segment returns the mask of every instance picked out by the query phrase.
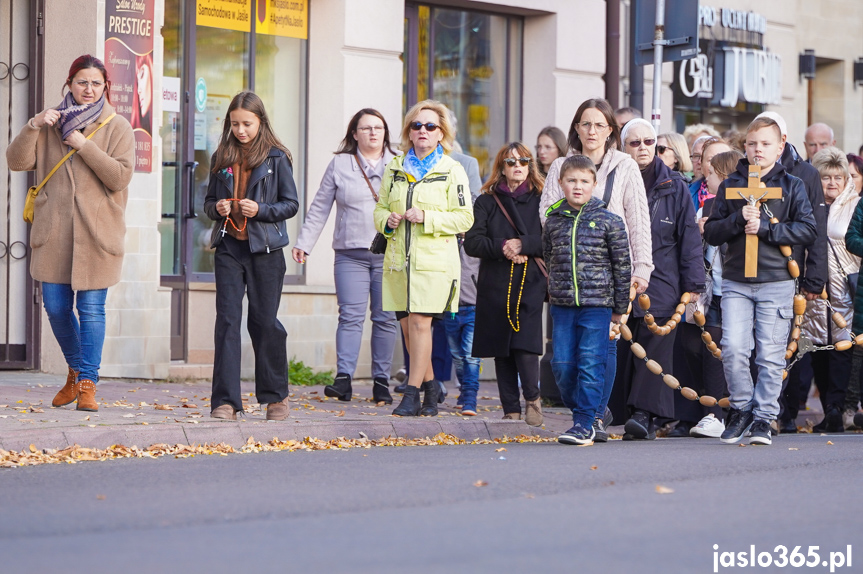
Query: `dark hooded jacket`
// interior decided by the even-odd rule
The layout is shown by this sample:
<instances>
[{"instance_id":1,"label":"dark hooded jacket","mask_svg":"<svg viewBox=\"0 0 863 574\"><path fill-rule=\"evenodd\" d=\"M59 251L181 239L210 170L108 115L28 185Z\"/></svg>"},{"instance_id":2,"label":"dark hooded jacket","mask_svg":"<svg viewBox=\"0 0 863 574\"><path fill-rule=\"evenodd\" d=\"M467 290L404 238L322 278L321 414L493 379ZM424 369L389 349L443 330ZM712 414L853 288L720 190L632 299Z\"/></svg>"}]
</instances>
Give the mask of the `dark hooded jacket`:
<instances>
[{"instance_id":1,"label":"dark hooded jacket","mask_svg":"<svg viewBox=\"0 0 863 574\"><path fill-rule=\"evenodd\" d=\"M614 313L625 314L629 303L629 289L631 274L628 239L622 218L604 208L604 203L593 196L579 211L574 211L564 198L552 205L546 213L546 222L543 232L543 254L549 271L549 301L552 305L588 307L611 307Z\"/></svg>"},{"instance_id":2,"label":"dark hooded jacket","mask_svg":"<svg viewBox=\"0 0 863 574\"><path fill-rule=\"evenodd\" d=\"M771 224L764 210L761 211L761 224L758 234L758 272L756 277L746 279L744 272L746 238L745 231L746 222L741 211L746 204L744 199L726 199L726 188L747 188L749 162L744 157L738 164L737 170L720 185L711 214L704 226L704 237L707 242L716 246L728 243L723 262L723 279L746 283L762 283L792 279L787 267L787 260L779 250L779 245L809 246L816 240L817 230L815 218L803 182L798 178L787 173L785 168L779 161L761 180L768 187L782 187L782 198L768 200L764 203L780 222Z\"/></svg>"},{"instance_id":3,"label":"dark hooded jacket","mask_svg":"<svg viewBox=\"0 0 863 574\"><path fill-rule=\"evenodd\" d=\"M828 212L825 201L819 172L815 167L801 158L791 143L786 143L781 157L779 161L785 168L786 172L802 180L804 184L806 193L813 210L817 232L814 243L807 247L800 245L794 246L792 255L801 267L801 287L811 293L821 293L828 279L828 259L827 228Z\"/></svg>"},{"instance_id":4,"label":"dark hooded jacket","mask_svg":"<svg viewBox=\"0 0 863 574\"><path fill-rule=\"evenodd\" d=\"M656 317L663 318L672 316L683 292L702 293L705 289L705 277L701 239L689 190L682 176L665 165L660 158L655 157L652 165L647 168L654 171L648 181L654 181L646 193L651 224L652 248L655 269L651 275L647 291L651 301L650 312ZM637 304L633 310L634 315L639 317L645 314Z\"/></svg>"}]
</instances>

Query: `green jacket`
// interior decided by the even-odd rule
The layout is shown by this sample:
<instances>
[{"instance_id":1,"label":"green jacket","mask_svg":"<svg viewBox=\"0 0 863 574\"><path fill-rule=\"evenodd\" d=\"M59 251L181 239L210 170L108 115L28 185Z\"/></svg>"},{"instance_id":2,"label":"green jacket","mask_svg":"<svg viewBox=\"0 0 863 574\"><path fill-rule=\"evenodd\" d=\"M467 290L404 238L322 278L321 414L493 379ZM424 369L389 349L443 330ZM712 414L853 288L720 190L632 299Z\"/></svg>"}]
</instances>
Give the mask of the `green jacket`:
<instances>
[{"instance_id":1,"label":"green jacket","mask_svg":"<svg viewBox=\"0 0 863 574\"><path fill-rule=\"evenodd\" d=\"M424 313L458 312L460 260L456 234L466 232L473 225L473 212L468 178L462 166L446 154L424 178L417 182L403 170L403 156L395 157L386 167L380 188L379 199L374 211L375 227L388 237L383 270L383 309L389 311L402 311ZM404 220L394 232L385 228L390 212L404 214L411 206L424 210L424 223L413 224Z\"/></svg>"}]
</instances>

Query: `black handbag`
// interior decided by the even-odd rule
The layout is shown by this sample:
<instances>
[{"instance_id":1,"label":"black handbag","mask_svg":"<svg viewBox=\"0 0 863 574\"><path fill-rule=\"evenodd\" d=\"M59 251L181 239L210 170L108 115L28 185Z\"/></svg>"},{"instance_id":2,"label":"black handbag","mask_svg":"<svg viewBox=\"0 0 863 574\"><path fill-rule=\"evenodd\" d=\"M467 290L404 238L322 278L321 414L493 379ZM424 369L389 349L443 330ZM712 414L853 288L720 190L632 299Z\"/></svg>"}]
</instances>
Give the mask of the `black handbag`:
<instances>
[{"instance_id":1,"label":"black handbag","mask_svg":"<svg viewBox=\"0 0 863 574\"><path fill-rule=\"evenodd\" d=\"M378 231L373 239L369 248L367 249L374 254L384 254L386 251L387 243L387 239L385 235L379 232ZM354 158L364 178L375 201L377 204L379 198L376 192L375 192L356 155L353 155Z\"/></svg>"}]
</instances>

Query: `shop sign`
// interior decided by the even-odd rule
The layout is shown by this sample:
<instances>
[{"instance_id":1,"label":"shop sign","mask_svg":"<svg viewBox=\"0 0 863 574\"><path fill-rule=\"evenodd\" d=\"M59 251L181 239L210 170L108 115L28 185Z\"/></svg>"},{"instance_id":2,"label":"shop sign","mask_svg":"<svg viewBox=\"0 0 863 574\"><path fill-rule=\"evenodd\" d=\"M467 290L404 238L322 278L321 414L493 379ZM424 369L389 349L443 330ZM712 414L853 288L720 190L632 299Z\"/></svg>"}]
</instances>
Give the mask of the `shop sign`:
<instances>
[{"instance_id":1,"label":"shop sign","mask_svg":"<svg viewBox=\"0 0 863 574\"><path fill-rule=\"evenodd\" d=\"M104 62L111 82L110 99L117 113L129 121L134 131L135 141L135 172L152 172L152 123L154 99L153 94L153 29L155 0L109 0L106 4L105 15L106 33Z\"/></svg>"},{"instance_id":2,"label":"shop sign","mask_svg":"<svg viewBox=\"0 0 863 574\"><path fill-rule=\"evenodd\" d=\"M251 31L252 0L196 0L196 24L204 26L238 31L247 33Z\"/></svg>"},{"instance_id":3,"label":"shop sign","mask_svg":"<svg viewBox=\"0 0 863 574\"><path fill-rule=\"evenodd\" d=\"M257 18L256 33L305 39L308 37L308 0L257 0L256 13Z\"/></svg>"},{"instance_id":4,"label":"shop sign","mask_svg":"<svg viewBox=\"0 0 863 574\"><path fill-rule=\"evenodd\" d=\"M728 8L717 8L703 5L699 7L699 24L702 26L713 27L718 24L727 29L765 34L766 30L766 19L763 15L750 11L750 12L735 10Z\"/></svg>"},{"instance_id":5,"label":"shop sign","mask_svg":"<svg viewBox=\"0 0 863 574\"><path fill-rule=\"evenodd\" d=\"M777 54L763 50L735 47L725 47L722 52L724 63L722 98L718 104L727 107L735 107L739 100L755 103L768 104L781 104L781 57ZM717 57L717 68L720 63Z\"/></svg>"},{"instance_id":6,"label":"shop sign","mask_svg":"<svg viewBox=\"0 0 863 574\"><path fill-rule=\"evenodd\" d=\"M162 76L162 111L179 113L181 108L180 97L181 99L181 81L179 77L170 77Z\"/></svg>"}]
</instances>

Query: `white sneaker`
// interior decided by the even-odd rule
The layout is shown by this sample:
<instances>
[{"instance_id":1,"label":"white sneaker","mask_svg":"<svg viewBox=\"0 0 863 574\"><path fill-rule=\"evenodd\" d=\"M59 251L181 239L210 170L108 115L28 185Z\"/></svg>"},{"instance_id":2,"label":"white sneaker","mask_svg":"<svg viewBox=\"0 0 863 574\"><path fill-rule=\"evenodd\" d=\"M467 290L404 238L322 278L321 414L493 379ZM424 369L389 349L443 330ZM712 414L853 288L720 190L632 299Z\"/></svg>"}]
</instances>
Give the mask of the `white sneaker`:
<instances>
[{"instance_id":1,"label":"white sneaker","mask_svg":"<svg viewBox=\"0 0 863 574\"><path fill-rule=\"evenodd\" d=\"M843 425L846 430L856 430L857 428L854 423L854 419L856 411L850 409L843 411Z\"/></svg>"},{"instance_id":2,"label":"white sneaker","mask_svg":"<svg viewBox=\"0 0 863 574\"><path fill-rule=\"evenodd\" d=\"M725 425L711 413L701 419L698 424L690 429L690 436L694 437L709 438L719 438L725 430Z\"/></svg>"}]
</instances>

